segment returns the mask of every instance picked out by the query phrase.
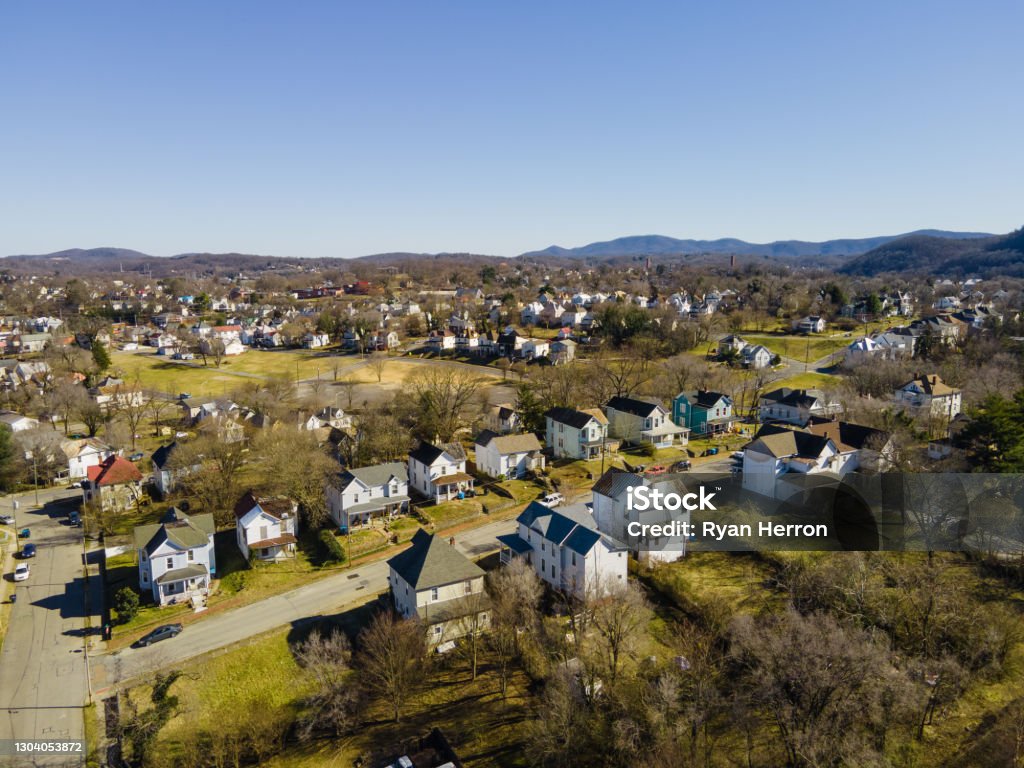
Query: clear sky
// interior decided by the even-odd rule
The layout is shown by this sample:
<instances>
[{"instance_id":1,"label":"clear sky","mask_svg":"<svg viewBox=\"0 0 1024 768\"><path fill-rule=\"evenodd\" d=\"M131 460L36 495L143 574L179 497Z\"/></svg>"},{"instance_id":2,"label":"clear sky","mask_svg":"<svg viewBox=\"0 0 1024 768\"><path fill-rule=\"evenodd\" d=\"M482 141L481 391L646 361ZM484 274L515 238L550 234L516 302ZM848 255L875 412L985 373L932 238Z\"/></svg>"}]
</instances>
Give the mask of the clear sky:
<instances>
[{"instance_id":1,"label":"clear sky","mask_svg":"<svg viewBox=\"0 0 1024 768\"><path fill-rule=\"evenodd\" d=\"M768 241L890 234L926 227L1004 232L1024 224L1024 44L1024 1L860 0L608 2L397 2L176 0L172 2L3 0L0 4L0 255L113 245L164 255L189 251L236 251L293 256L355 256L384 251L459 251L511 255L556 243L568 246L633 234Z\"/></svg>"}]
</instances>

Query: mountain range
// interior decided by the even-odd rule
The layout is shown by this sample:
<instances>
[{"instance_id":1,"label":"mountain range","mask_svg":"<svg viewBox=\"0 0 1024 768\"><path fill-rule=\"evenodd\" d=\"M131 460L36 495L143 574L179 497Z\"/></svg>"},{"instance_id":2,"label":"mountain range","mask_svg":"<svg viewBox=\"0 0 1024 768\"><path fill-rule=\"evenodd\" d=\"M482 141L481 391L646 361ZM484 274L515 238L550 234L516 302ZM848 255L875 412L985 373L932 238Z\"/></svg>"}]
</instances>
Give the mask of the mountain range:
<instances>
[{"instance_id":1,"label":"mountain range","mask_svg":"<svg viewBox=\"0 0 1024 768\"><path fill-rule=\"evenodd\" d=\"M954 239L971 239L991 237L990 233L919 230L901 235L838 239L819 242L788 240L759 244L733 238L709 240L679 239L658 235L629 236L573 248L566 248L554 245L547 248L522 254L523 258L534 257L602 258L622 256L655 256L705 254L709 253L792 258L815 256L851 256L865 253L895 240L912 236L923 236Z\"/></svg>"}]
</instances>

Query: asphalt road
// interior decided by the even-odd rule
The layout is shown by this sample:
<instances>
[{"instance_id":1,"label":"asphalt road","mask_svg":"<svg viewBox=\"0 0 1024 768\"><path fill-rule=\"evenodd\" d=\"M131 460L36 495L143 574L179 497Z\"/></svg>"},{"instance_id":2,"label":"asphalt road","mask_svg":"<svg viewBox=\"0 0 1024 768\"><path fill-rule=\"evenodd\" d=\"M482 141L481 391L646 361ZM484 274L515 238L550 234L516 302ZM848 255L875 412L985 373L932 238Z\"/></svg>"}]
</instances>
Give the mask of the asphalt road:
<instances>
[{"instance_id":1,"label":"asphalt road","mask_svg":"<svg viewBox=\"0 0 1024 768\"><path fill-rule=\"evenodd\" d=\"M387 590L388 569L385 560L372 562L253 604L209 617L188 627L178 636L146 648L127 648L111 653L92 657L93 685L97 695L102 697L108 689L135 678L149 675L157 670L244 640L254 636L317 616L334 613L343 607L361 602ZM502 520L456 535L456 547L466 555L475 558L497 549L496 536L515 530L514 520Z\"/></svg>"},{"instance_id":2,"label":"asphalt road","mask_svg":"<svg viewBox=\"0 0 1024 768\"><path fill-rule=\"evenodd\" d=\"M17 518L18 528L31 527L31 541L37 545L38 556L27 561L32 569L28 581L16 583L17 603L13 606L0 657L0 738L21 740L84 739L83 708L89 696L84 645L87 638L81 529L66 526L65 512L80 496L78 489L57 489L40 492L41 508L35 509L32 494L22 496ZM8 758L0 757L0 764L23 766L83 766L85 754ZM10 497L2 499L0 506L5 514L11 513ZM98 593L90 604L98 611ZM95 616L91 626L99 628L99 617ZM97 577L89 587L99 589Z\"/></svg>"}]
</instances>

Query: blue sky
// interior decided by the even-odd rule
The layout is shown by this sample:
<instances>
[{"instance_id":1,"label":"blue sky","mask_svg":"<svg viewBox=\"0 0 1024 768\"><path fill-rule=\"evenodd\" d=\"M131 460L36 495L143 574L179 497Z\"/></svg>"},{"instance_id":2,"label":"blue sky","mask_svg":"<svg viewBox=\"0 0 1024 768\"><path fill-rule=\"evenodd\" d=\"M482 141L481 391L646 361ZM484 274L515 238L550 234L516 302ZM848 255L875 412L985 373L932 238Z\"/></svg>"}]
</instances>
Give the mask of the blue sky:
<instances>
[{"instance_id":1,"label":"blue sky","mask_svg":"<svg viewBox=\"0 0 1024 768\"><path fill-rule=\"evenodd\" d=\"M295 256L354 256L383 251L465 251L510 255L555 243L570 246L634 233L707 238L730 236L759 241L889 234L926 227L1004 232L1024 224L1020 179L1024 178L1023 5L1019 0L963 2L604 2L192 2L53 2L7 0L0 4L0 253L46 252L63 248L114 245L165 255L188 251L240 251Z\"/></svg>"}]
</instances>

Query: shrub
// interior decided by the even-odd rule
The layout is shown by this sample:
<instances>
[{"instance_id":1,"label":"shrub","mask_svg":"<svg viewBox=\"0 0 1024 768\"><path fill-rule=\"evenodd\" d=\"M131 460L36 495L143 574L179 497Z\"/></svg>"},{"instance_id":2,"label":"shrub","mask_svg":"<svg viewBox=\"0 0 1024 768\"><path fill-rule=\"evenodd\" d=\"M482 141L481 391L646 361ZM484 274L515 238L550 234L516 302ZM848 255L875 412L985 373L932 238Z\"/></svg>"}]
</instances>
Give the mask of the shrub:
<instances>
[{"instance_id":1,"label":"shrub","mask_svg":"<svg viewBox=\"0 0 1024 768\"><path fill-rule=\"evenodd\" d=\"M346 559L344 550L331 530L322 530L319 535L319 540L323 549L325 562L343 563Z\"/></svg>"},{"instance_id":2,"label":"shrub","mask_svg":"<svg viewBox=\"0 0 1024 768\"><path fill-rule=\"evenodd\" d=\"M126 623L132 620L138 613L140 606L140 599L138 593L130 587L126 586L120 589L116 592L114 597L113 606L117 614L119 622Z\"/></svg>"},{"instance_id":3,"label":"shrub","mask_svg":"<svg viewBox=\"0 0 1024 768\"><path fill-rule=\"evenodd\" d=\"M646 457L653 458L656 454L657 449L653 442L646 442L641 445L640 450L641 454Z\"/></svg>"}]
</instances>

